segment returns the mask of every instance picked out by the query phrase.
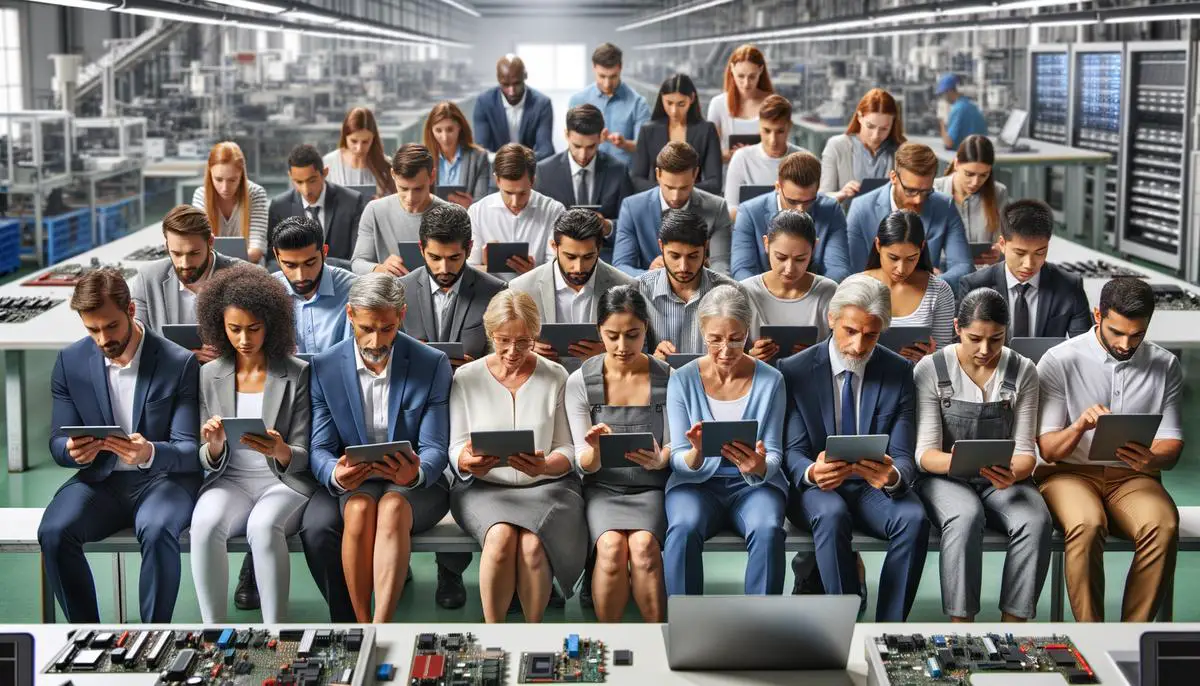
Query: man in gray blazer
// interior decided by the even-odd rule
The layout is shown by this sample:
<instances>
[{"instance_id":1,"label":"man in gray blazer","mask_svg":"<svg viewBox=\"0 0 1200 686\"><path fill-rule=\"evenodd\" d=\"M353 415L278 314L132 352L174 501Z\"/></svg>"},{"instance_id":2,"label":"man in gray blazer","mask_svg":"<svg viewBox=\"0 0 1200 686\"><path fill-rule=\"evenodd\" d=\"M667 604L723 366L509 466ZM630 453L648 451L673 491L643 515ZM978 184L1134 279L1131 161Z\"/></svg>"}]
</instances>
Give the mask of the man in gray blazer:
<instances>
[{"instance_id":1,"label":"man in gray blazer","mask_svg":"<svg viewBox=\"0 0 1200 686\"><path fill-rule=\"evenodd\" d=\"M351 189L330 183L326 180L327 170L321 154L312 145L302 144L294 148L289 157L289 175L293 188L273 198L269 208L268 234L285 218L296 216L308 216L319 222L324 231L324 243L329 246L327 257L337 266L349 269L358 233L361 215L370 199Z\"/></svg>"}]
</instances>

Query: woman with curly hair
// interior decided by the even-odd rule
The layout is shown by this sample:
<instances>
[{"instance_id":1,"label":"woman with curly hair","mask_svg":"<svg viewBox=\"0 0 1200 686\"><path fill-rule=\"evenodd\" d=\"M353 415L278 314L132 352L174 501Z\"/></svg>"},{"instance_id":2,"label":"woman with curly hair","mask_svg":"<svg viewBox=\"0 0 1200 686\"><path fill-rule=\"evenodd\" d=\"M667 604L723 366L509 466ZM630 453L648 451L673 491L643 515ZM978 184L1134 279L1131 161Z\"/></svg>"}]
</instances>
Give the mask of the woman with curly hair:
<instances>
[{"instance_id":1,"label":"woman with curly hair","mask_svg":"<svg viewBox=\"0 0 1200 686\"><path fill-rule=\"evenodd\" d=\"M197 319L203 341L218 350L220 356L202 367L200 375L201 465L207 474L191 522L191 562L202 618L205 623L227 622L228 568L227 540L231 536L246 535L252 553L264 624L285 622L290 574L286 537L298 531L302 509L318 486L308 469L310 422L309 369L306 363L291 356L295 343L293 306L283 285L257 266L241 265L216 272L197 300ZM262 418L267 435L226 433L224 421L231 418Z\"/></svg>"}]
</instances>

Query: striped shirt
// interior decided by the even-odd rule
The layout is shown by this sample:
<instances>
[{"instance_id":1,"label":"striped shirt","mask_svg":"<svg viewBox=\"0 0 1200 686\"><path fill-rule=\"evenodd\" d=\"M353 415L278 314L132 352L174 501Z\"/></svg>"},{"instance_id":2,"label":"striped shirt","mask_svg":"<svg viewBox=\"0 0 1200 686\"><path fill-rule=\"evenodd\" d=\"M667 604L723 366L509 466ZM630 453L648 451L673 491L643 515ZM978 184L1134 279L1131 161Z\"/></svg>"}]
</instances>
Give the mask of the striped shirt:
<instances>
[{"instance_id":1,"label":"striped shirt","mask_svg":"<svg viewBox=\"0 0 1200 686\"><path fill-rule=\"evenodd\" d=\"M265 253L268 249L268 215L270 199L263 187L247 179L250 203L250 220L248 249L258 249ZM220 215L220 227L214 227L214 236L243 236L243 230L241 223L241 206L236 204L231 215L228 219ZM206 211L205 187L201 185L194 191L192 205Z\"/></svg>"},{"instance_id":2,"label":"striped shirt","mask_svg":"<svg viewBox=\"0 0 1200 686\"><path fill-rule=\"evenodd\" d=\"M953 321L956 315L956 303L954 293L949 283L932 274L928 282L924 296L914 311L906 316L893 316L890 327L913 326L929 326L938 350L953 343L955 334Z\"/></svg>"},{"instance_id":3,"label":"striped shirt","mask_svg":"<svg viewBox=\"0 0 1200 686\"><path fill-rule=\"evenodd\" d=\"M678 353L701 354L707 352L697 315L699 305L704 295L717 286L725 284L733 285L744 291L744 287L732 279L706 268L701 271L699 288L689 301L685 302L672 291L666 269L661 268L645 272L638 277L637 288L649 302L650 329L648 335L648 348L652 353L661 341L666 340L673 342Z\"/></svg>"}]
</instances>

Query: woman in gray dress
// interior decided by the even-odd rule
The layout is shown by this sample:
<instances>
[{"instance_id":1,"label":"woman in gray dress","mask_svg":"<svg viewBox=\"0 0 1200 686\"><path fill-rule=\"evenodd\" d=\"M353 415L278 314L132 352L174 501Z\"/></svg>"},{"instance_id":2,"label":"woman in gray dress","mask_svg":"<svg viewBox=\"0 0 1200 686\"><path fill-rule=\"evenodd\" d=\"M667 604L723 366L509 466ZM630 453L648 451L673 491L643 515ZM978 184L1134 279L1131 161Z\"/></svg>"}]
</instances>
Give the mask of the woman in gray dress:
<instances>
[{"instance_id":1,"label":"woman in gray dress","mask_svg":"<svg viewBox=\"0 0 1200 686\"><path fill-rule=\"evenodd\" d=\"M563 400L568 374L560 365L533 353L542 325L536 301L526 293L505 289L492 298L483 316L484 329L496 352L457 368L450 394L450 450L456 479L451 491L451 512L458 525L481 544L480 586L485 622L503 622L515 590L527 622L541 622L555 580L566 595L570 595L588 557L583 497ZM509 455L488 455L474 451L472 437L476 431L531 430L534 437L534 452Z\"/></svg>"},{"instance_id":2,"label":"woman in gray dress","mask_svg":"<svg viewBox=\"0 0 1200 686\"><path fill-rule=\"evenodd\" d=\"M604 292L598 304L598 328L606 353L588 359L567 381L565 403L584 486L590 546L595 556L591 587L595 611L599 622L620 622L631 592L644 621L663 622L665 614L665 590L661 548L666 532L664 497L670 454L665 405L670 366L642 352L648 327L648 302L633 286L621 286ZM616 467L601 464L601 435L622 433L652 433L656 449L625 453L626 463Z\"/></svg>"}]
</instances>

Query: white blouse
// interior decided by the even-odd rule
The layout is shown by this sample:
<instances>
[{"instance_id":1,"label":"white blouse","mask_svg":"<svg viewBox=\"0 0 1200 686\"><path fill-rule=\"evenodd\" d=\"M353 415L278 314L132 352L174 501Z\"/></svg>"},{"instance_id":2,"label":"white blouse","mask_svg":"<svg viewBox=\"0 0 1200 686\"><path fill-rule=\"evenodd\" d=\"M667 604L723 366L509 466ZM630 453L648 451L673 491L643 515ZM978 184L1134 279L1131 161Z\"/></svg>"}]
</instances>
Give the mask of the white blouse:
<instances>
[{"instance_id":1,"label":"white blouse","mask_svg":"<svg viewBox=\"0 0 1200 686\"><path fill-rule=\"evenodd\" d=\"M719 130L720 144L723 151L729 150L729 135L756 135L760 134L759 125L759 117L745 118L734 118L729 111L726 94L722 92L713 97L709 104L707 115L707 120L713 123Z\"/></svg>"},{"instance_id":2,"label":"white blouse","mask_svg":"<svg viewBox=\"0 0 1200 686\"><path fill-rule=\"evenodd\" d=\"M575 478L576 459L564 403L564 395L568 374L563 367L537 355L535 370L514 395L495 378L487 366L487 357L462 365L454 375L450 398L450 467L459 478L473 478L457 469L458 457L474 431L486 431L528 429L534 432L535 448L549 456L553 451L565 455L573 468L565 474ZM561 477L546 476L532 477L506 466L493 469L480 479L493 483L518 486Z\"/></svg>"},{"instance_id":3,"label":"white blouse","mask_svg":"<svg viewBox=\"0 0 1200 686\"><path fill-rule=\"evenodd\" d=\"M377 186L377 181L373 171L368 165L361 168L354 168L345 163L341 149L336 149L324 155L323 160L328 170L327 182L342 186Z\"/></svg>"}]
</instances>

